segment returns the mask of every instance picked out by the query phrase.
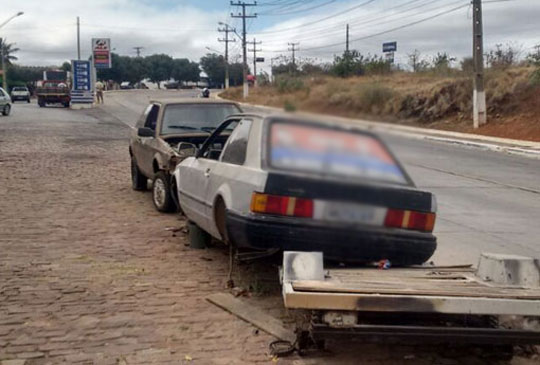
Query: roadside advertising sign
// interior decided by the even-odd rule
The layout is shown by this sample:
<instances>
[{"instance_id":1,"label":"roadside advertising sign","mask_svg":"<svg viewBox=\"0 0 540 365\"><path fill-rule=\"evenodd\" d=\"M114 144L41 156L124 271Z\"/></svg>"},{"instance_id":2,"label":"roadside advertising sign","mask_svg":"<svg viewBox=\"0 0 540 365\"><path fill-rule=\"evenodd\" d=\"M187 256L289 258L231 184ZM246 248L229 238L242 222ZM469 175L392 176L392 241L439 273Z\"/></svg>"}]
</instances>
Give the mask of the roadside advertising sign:
<instances>
[{"instance_id":1,"label":"roadside advertising sign","mask_svg":"<svg viewBox=\"0 0 540 365\"><path fill-rule=\"evenodd\" d=\"M94 100L92 87L91 66L90 61L84 60L72 60L73 81L71 95L72 103L93 103Z\"/></svg>"},{"instance_id":2,"label":"roadside advertising sign","mask_svg":"<svg viewBox=\"0 0 540 365\"><path fill-rule=\"evenodd\" d=\"M263 63L265 62L265 58L263 57L257 57L256 60L257 63Z\"/></svg>"},{"instance_id":3,"label":"roadside advertising sign","mask_svg":"<svg viewBox=\"0 0 540 365\"><path fill-rule=\"evenodd\" d=\"M387 43L383 43L383 52L396 52L397 50L397 42L385 42Z\"/></svg>"},{"instance_id":4,"label":"roadside advertising sign","mask_svg":"<svg viewBox=\"0 0 540 365\"><path fill-rule=\"evenodd\" d=\"M92 38L92 49L93 59L94 65L96 69L106 69L112 67L111 60L111 55L110 38Z\"/></svg>"}]
</instances>

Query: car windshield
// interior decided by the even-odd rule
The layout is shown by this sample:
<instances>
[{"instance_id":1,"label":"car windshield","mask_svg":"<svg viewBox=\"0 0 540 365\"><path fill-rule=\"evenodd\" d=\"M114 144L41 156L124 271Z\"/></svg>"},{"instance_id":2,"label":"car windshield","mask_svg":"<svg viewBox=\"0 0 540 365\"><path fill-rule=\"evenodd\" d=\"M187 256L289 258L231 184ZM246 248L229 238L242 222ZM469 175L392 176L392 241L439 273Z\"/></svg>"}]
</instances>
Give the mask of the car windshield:
<instances>
[{"instance_id":1,"label":"car windshield","mask_svg":"<svg viewBox=\"0 0 540 365\"><path fill-rule=\"evenodd\" d=\"M172 134L193 133L193 131L202 131L210 134L215 129L230 115L241 112L235 105L231 104L177 104L175 105L170 105L165 108L161 132L162 135Z\"/></svg>"},{"instance_id":2,"label":"car windshield","mask_svg":"<svg viewBox=\"0 0 540 365\"><path fill-rule=\"evenodd\" d=\"M312 173L329 176L344 176L352 178L365 178L382 181L406 184L407 182L403 171L383 144L371 136L356 132L332 129L316 125L310 125L291 123L275 122L270 126L269 141L269 156L270 166L275 168Z\"/></svg>"}]
</instances>

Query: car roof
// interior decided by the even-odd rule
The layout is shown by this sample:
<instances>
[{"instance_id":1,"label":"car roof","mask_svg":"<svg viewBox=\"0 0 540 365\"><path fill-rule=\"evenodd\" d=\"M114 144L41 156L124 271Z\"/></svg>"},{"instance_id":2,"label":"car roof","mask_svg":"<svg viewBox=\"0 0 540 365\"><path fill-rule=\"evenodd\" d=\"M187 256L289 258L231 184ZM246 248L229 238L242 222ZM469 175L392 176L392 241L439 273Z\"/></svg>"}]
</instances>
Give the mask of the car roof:
<instances>
[{"instance_id":1,"label":"car roof","mask_svg":"<svg viewBox=\"0 0 540 365\"><path fill-rule=\"evenodd\" d=\"M234 105L239 106L238 103L231 101L217 99L199 98L159 98L157 99L151 99L150 102L153 103L158 103L164 105L170 105L177 104L175 105L190 104L213 104Z\"/></svg>"},{"instance_id":2,"label":"car roof","mask_svg":"<svg viewBox=\"0 0 540 365\"><path fill-rule=\"evenodd\" d=\"M332 128L340 129L346 131L348 130L361 132L365 134L374 136L379 139L377 134L360 125L356 124L352 121L348 121L342 118L322 115L316 115L304 113L297 113L277 112L272 114L252 113L240 113L229 116L229 118L233 118L254 117L260 119L265 124L276 120L283 121L288 121L296 123L300 123L321 125Z\"/></svg>"}]
</instances>

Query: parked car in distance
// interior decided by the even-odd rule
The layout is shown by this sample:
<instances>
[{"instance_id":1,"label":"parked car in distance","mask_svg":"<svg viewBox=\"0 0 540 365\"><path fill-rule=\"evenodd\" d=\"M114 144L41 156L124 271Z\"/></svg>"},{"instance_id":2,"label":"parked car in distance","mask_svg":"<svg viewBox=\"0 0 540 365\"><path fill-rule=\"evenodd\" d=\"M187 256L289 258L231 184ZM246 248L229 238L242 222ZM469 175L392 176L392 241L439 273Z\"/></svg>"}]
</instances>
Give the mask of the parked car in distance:
<instances>
[{"instance_id":1,"label":"parked car in distance","mask_svg":"<svg viewBox=\"0 0 540 365\"><path fill-rule=\"evenodd\" d=\"M180 82L176 81L169 81L165 83L164 86L167 89L180 89L181 85Z\"/></svg>"},{"instance_id":2,"label":"parked car in distance","mask_svg":"<svg viewBox=\"0 0 540 365\"><path fill-rule=\"evenodd\" d=\"M212 132L230 115L241 112L240 107L235 103L226 101L190 98L192 99L166 99L151 101L140 118L131 137L129 149L131 160L132 188L136 190L146 190L148 178L153 181L152 192L154 205L158 211L169 212L176 210L175 195L171 194L171 176L177 164L182 161L188 151L184 150L185 147L202 146ZM227 137L223 136L215 139L216 148L221 148Z\"/></svg>"},{"instance_id":3,"label":"parked car in distance","mask_svg":"<svg viewBox=\"0 0 540 365\"><path fill-rule=\"evenodd\" d=\"M11 110L11 106L12 102L9 95L8 94L4 89L0 87L0 110L3 116L9 116Z\"/></svg>"},{"instance_id":4,"label":"parked car in distance","mask_svg":"<svg viewBox=\"0 0 540 365\"><path fill-rule=\"evenodd\" d=\"M126 81L122 82L121 81L120 88L121 89L123 90L134 89L134 87L130 82Z\"/></svg>"},{"instance_id":5,"label":"parked car in distance","mask_svg":"<svg viewBox=\"0 0 540 365\"><path fill-rule=\"evenodd\" d=\"M417 189L405 170L381 139L373 133L324 119L317 120L287 115L266 116L244 114L231 117L220 126L201 147L192 144L190 151L192 155L178 164L173 177L173 184L177 186L178 200L181 208L189 220L214 237L241 248L263 250L322 251L326 258L342 262L364 263L388 259L395 265L421 264L428 260L436 250L436 237L432 234L436 215L436 199L431 193ZM230 135L224 146L220 149L225 131Z\"/></svg>"},{"instance_id":6,"label":"parked car in distance","mask_svg":"<svg viewBox=\"0 0 540 365\"><path fill-rule=\"evenodd\" d=\"M31 96L30 92L27 87L22 87L18 86L20 87L14 87L11 91L11 98L13 102L17 101L18 100L27 101L25 102L30 103Z\"/></svg>"}]
</instances>

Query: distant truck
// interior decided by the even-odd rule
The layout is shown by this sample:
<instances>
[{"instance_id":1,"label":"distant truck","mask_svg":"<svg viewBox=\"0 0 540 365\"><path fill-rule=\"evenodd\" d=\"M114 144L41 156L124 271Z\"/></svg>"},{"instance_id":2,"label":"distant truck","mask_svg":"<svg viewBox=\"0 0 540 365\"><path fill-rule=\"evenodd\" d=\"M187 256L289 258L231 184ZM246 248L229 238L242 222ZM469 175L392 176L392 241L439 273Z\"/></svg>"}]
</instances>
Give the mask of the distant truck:
<instances>
[{"instance_id":1,"label":"distant truck","mask_svg":"<svg viewBox=\"0 0 540 365\"><path fill-rule=\"evenodd\" d=\"M69 75L68 72L60 70L48 70L43 72L43 81L38 82L38 86L36 90L36 94L39 106L44 107L48 104L61 104L65 107L69 107L71 100L70 89L68 85L68 79Z\"/></svg>"}]
</instances>

